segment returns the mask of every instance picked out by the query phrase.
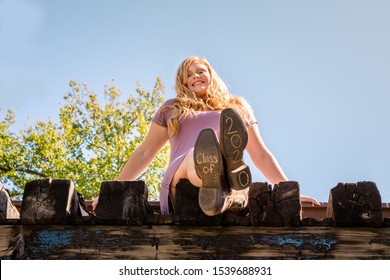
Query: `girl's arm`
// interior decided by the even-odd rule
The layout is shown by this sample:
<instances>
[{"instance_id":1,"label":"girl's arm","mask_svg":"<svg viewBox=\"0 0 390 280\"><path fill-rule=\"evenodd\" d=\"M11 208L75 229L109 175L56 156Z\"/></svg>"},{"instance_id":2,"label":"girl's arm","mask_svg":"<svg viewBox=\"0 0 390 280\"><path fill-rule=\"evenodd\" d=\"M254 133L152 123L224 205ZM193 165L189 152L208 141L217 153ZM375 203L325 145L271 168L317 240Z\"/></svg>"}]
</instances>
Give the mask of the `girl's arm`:
<instances>
[{"instance_id":1,"label":"girl's arm","mask_svg":"<svg viewBox=\"0 0 390 280\"><path fill-rule=\"evenodd\" d=\"M261 136L257 124L252 125L247 127L248 131L248 143L246 149L252 160L255 165L262 173L272 184L276 184L282 181L287 181L288 179L281 168L276 159L266 146Z\"/></svg>"},{"instance_id":2,"label":"girl's arm","mask_svg":"<svg viewBox=\"0 0 390 280\"><path fill-rule=\"evenodd\" d=\"M246 149L252 160L255 165L262 173L272 184L276 184L282 181L287 181L288 179L276 159L266 146L260 134L258 126L254 124L248 127L248 143ZM312 203L316 205L321 205L316 199L306 196L300 195L301 202L308 202Z\"/></svg>"},{"instance_id":3,"label":"girl's arm","mask_svg":"<svg viewBox=\"0 0 390 280\"><path fill-rule=\"evenodd\" d=\"M147 168L156 155L168 140L167 128L158 125L153 122L150 127L147 135L142 143L134 152L130 157L122 170L118 176L117 180L136 180ZM92 207L94 211L98 203L98 196L92 201Z\"/></svg>"},{"instance_id":4,"label":"girl's arm","mask_svg":"<svg viewBox=\"0 0 390 280\"><path fill-rule=\"evenodd\" d=\"M150 127L149 131L145 139L140 146L136 149L127 162L119 175L117 179L120 180L136 180L147 168L156 155L168 140L167 128L158 125L153 122Z\"/></svg>"}]
</instances>

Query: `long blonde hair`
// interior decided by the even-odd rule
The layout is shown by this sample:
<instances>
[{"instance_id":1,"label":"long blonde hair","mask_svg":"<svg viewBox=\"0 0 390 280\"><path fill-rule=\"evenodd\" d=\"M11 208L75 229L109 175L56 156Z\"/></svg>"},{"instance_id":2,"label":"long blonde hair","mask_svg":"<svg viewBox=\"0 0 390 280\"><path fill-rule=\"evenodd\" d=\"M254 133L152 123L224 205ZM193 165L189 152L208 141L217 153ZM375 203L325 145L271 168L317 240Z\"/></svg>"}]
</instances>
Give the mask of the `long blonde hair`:
<instances>
[{"instance_id":1,"label":"long blonde hair","mask_svg":"<svg viewBox=\"0 0 390 280\"><path fill-rule=\"evenodd\" d=\"M173 113L168 122L168 132L171 136L175 136L179 129L179 120L197 111L205 111L222 110L226 108L234 108L242 117L245 123L248 123L250 114L249 113L250 107L246 101L241 97L231 95L226 85L211 66L206 59L195 56L192 56L187 58L179 65L176 76L176 83L175 87L176 93L175 103L168 108L173 108ZM195 62L200 62L206 66L210 74L210 83L208 87L205 99L200 98L186 86L188 77L187 72L190 65Z\"/></svg>"}]
</instances>

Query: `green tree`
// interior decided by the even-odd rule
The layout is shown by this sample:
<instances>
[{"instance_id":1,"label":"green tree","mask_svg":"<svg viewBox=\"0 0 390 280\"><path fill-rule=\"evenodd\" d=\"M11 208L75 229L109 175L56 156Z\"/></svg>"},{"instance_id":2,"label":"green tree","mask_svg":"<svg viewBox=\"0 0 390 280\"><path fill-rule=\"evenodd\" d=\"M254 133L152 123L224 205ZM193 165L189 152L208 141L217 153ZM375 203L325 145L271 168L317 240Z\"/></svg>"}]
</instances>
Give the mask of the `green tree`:
<instances>
[{"instance_id":1,"label":"green tree","mask_svg":"<svg viewBox=\"0 0 390 280\"><path fill-rule=\"evenodd\" d=\"M39 121L16 134L9 130L14 123L14 113L9 109L4 120L0 121L0 180L3 184L12 183L11 196L22 192L26 183L35 179L49 177L57 179L72 179L78 191L89 200L98 195L102 181L115 179L131 154L140 144L144 138L154 115L163 102L164 85L158 77L153 90L149 92L142 90L137 82L136 96L131 95L124 101L120 101L120 92L114 82L107 83L102 94L104 101L98 100L99 95L89 89L87 85L69 81L70 90L65 93L64 97L65 103L59 113L59 123ZM149 189L149 199L156 199L160 189L160 182L169 157L168 145L155 158L147 170L140 178L146 181Z\"/></svg>"}]
</instances>

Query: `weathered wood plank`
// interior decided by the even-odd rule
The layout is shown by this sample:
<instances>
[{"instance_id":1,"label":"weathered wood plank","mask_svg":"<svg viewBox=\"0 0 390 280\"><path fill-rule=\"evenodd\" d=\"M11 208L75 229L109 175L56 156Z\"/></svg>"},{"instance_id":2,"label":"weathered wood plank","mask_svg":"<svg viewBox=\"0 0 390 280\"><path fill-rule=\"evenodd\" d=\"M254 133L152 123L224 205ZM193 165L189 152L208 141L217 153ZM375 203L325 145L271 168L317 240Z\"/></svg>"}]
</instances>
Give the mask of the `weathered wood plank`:
<instances>
[{"instance_id":1,"label":"weathered wood plank","mask_svg":"<svg viewBox=\"0 0 390 280\"><path fill-rule=\"evenodd\" d=\"M267 207L271 198L272 189L271 185L265 182L253 182L249 190L249 204L248 202L250 216L251 220L251 224L255 226L259 226L265 219L267 212Z\"/></svg>"},{"instance_id":2,"label":"weathered wood plank","mask_svg":"<svg viewBox=\"0 0 390 280\"><path fill-rule=\"evenodd\" d=\"M144 181L105 181L102 182L100 191L98 205L96 209L96 222L99 224L111 224L134 225L143 225L152 223L153 219L153 211L148 202L148 190Z\"/></svg>"},{"instance_id":3,"label":"weathered wood plank","mask_svg":"<svg viewBox=\"0 0 390 280\"><path fill-rule=\"evenodd\" d=\"M288 181L275 185L273 189L270 185L264 182L262 183L253 183L250 188L249 195L249 208L252 226L299 226L301 218L300 189L298 182L294 181Z\"/></svg>"},{"instance_id":4,"label":"weathered wood plank","mask_svg":"<svg viewBox=\"0 0 390 280\"><path fill-rule=\"evenodd\" d=\"M69 180L53 180L49 178L46 179L30 181L25 186L23 197L23 201L20 215L21 223L24 224L77 224L81 220L82 214L80 208L79 199L76 191L75 190L73 182Z\"/></svg>"},{"instance_id":5,"label":"weathered wood plank","mask_svg":"<svg viewBox=\"0 0 390 280\"><path fill-rule=\"evenodd\" d=\"M173 213L175 225L186 226L213 226L226 225L230 226L234 225L243 226L250 226L250 219L248 213L248 209L243 209L243 211L226 211L221 214L213 216L206 216L201 209L198 203L199 188L194 186L186 179L181 179L176 187L176 197L174 213Z\"/></svg>"},{"instance_id":6,"label":"weathered wood plank","mask_svg":"<svg viewBox=\"0 0 390 280\"><path fill-rule=\"evenodd\" d=\"M24 250L24 242L22 233L23 229L19 226L6 225L2 225L0 228L0 259L24 259L26 256Z\"/></svg>"},{"instance_id":7,"label":"weathered wood plank","mask_svg":"<svg viewBox=\"0 0 390 280\"><path fill-rule=\"evenodd\" d=\"M213 226L221 225L222 218L222 214L214 216L208 216L204 214L199 205L198 200L199 188L192 185L189 181L185 179L181 179L176 186L176 195L174 211L174 219L176 225L197 225L201 226L208 225L215 225Z\"/></svg>"},{"instance_id":8,"label":"weathered wood plank","mask_svg":"<svg viewBox=\"0 0 390 280\"><path fill-rule=\"evenodd\" d=\"M390 228L372 228L308 227L293 228L269 227L213 227L159 226L150 227L132 226L73 226L59 225L45 226L39 225L9 226L1 225L0 230L0 259L22 258L29 259L150 259L293 259L390 259ZM19 241L19 247L14 246Z\"/></svg>"},{"instance_id":9,"label":"weathered wood plank","mask_svg":"<svg viewBox=\"0 0 390 280\"><path fill-rule=\"evenodd\" d=\"M3 186L4 185L0 184L0 224L4 223L8 220L17 219L21 218L20 217L19 211L17 209L13 204L7 191Z\"/></svg>"},{"instance_id":10,"label":"weathered wood plank","mask_svg":"<svg viewBox=\"0 0 390 280\"><path fill-rule=\"evenodd\" d=\"M97 220L94 216L80 217L82 209L79 205L81 201L74 190L73 183L68 180L54 180L46 179L28 182L24 197L25 204L20 201L14 202L18 209L11 204L12 208L17 216L17 209L23 213L22 224L101 224L124 225L171 225L216 226L220 225L257 226L362 226L389 226L389 205L381 202L380 194L374 182L359 182L355 184L340 184L331 190L330 203L324 203L320 206L301 206L299 199L299 183L292 181L284 182L274 187L265 182L255 182L250 187L248 208L240 212L225 212L221 215L210 217L202 212L197 202L199 189L191 185L188 180L181 180L177 186L175 208L173 215L159 215L159 202L147 202L147 188L144 181L106 181L102 183L101 193L97 213ZM0 212L0 224L13 224L21 222L16 218L5 218ZM6 192L4 203L10 202ZM91 200L85 208L91 210ZM304 215L302 220L302 210Z\"/></svg>"},{"instance_id":11,"label":"weathered wood plank","mask_svg":"<svg viewBox=\"0 0 390 280\"><path fill-rule=\"evenodd\" d=\"M271 226L300 226L301 209L299 184L294 181L282 182L272 188L268 183L262 182L256 182L251 185L249 191L249 197L248 210L244 213L224 212L223 214L212 217L205 215L200 208L198 204L198 197L199 189L195 187L187 180L180 180L176 188L176 198L174 215L176 225L238 225Z\"/></svg>"},{"instance_id":12,"label":"weathered wood plank","mask_svg":"<svg viewBox=\"0 0 390 280\"><path fill-rule=\"evenodd\" d=\"M326 212L326 217L332 219L335 226L382 226L382 209L381 197L378 188L374 182L359 182L357 183L340 183L330 191L328 206Z\"/></svg>"}]
</instances>

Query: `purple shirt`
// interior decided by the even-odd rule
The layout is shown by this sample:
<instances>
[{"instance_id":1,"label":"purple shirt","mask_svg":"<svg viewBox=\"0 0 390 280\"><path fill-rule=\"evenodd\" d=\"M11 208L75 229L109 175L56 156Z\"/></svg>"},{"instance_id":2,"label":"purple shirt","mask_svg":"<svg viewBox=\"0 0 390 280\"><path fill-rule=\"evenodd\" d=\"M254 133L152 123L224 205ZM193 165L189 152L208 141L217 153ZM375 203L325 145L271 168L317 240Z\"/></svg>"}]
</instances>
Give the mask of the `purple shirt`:
<instances>
[{"instance_id":1,"label":"purple shirt","mask_svg":"<svg viewBox=\"0 0 390 280\"><path fill-rule=\"evenodd\" d=\"M219 138L220 126L220 118L221 110L214 111L199 111L184 118L179 120L179 129L177 133L174 137L169 137L170 147L170 161L167 170L166 170L161 184L160 199L160 209L162 214L168 214L169 212L168 200L169 192L169 188L173 178L177 170L188 151L193 148L200 131L206 128L213 128L215 131L218 138ZM173 109L165 109L161 115L160 112L161 108L167 105L169 106L175 104L175 99L168 99L158 111L154 117L153 122L160 126L167 127L168 118L173 114ZM252 113L251 117L250 124L257 123Z\"/></svg>"}]
</instances>

